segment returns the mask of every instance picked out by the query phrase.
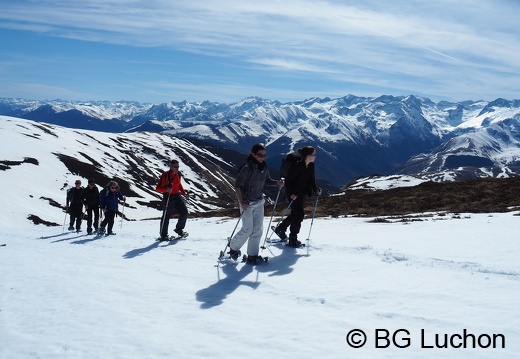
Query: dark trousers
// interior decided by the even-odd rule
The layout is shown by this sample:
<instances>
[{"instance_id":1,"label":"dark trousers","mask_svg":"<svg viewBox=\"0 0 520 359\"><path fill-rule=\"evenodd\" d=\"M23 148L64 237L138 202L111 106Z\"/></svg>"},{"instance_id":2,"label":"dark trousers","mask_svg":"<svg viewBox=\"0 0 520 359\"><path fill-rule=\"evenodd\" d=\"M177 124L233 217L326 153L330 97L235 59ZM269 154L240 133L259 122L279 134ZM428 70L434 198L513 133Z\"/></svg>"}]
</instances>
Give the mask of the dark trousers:
<instances>
[{"instance_id":1,"label":"dark trousers","mask_svg":"<svg viewBox=\"0 0 520 359\"><path fill-rule=\"evenodd\" d=\"M188 215L188 211L183 199L180 194L171 194L165 193L163 196L163 215L161 219L160 228L160 234L162 238L168 236L168 232L169 222L172 215L175 211L180 214L176 225L176 229L184 229L187 219Z\"/></svg>"},{"instance_id":2,"label":"dark trousers","mask_svg":"<svg viewBox=\"0 0 520 359\"><path fill-rule=\"evenodd\" d=\"M94 206L93 205L89 205L86 209L87 215L87 231L92 231L92 226L93 224L94 229L98 230L99 216L99 207L98 205Z\"/></svg>"},{"instance_id":3,"label":"dark trousers","mask_svg":"<svg viewBox=\"0 0 520 359\"><path fill-rule=\"evenodd\" d=\"M290 233L289 237L296 237L299 232L301 228L301 224L304 218L304 194L300 194L292 203L290 209L291 207L291 212L282 222L279 227L284 233L289 227Z\"/></svg>"},{"instance_id":4,"label":"dark trousers","mask_svg":"<svg viewBox=\"0 0 520 359\"><path fill-rule=\"evenodd\" d=\"M105 216L103 220L100 225L101 228L105 228L106 227L108 223L107 232L108 234L112 233L113 226L114 224L114 220L116 213L116 211L106 211L105 214Z\"/></svg>"},{"instance_id":5,"label":"dark trousers","mask_svg":"<svg viewBox=\"0 0 520 359\"><path fill-rule=\"evenodd\" d=\"M72 205L69 207L70 221L70 227L74 227L74 224L76 229L76 230L80 230L83 213L82 211L83 207L82 203L79 205Z\"/></svg>"}]
</instances>

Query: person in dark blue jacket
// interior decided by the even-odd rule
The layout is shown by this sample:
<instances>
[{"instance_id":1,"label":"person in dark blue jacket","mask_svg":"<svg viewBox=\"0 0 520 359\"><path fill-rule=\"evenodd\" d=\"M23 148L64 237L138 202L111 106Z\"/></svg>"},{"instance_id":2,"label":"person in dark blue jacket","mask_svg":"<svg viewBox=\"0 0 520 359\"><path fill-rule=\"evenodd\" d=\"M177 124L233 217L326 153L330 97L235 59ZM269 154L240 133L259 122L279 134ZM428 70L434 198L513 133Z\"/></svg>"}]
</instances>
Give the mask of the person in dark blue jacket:
<instances>
[{"instance_id":1,"label":"person in dark blue jacket","mask_svg":"<svg viewBox=\"0 0 520 359\"><path fill-rule=\"evenodd\" d=\"M125 198L119 189L119 184L115 181L110 181L108 185L100 193L100 207L104 214L104 218L100 225L99 232L97 232L101 234L105 232L105 227L108 223L107 235L111 235L116 234L111 230L113 229L114 221L115 216L118 210L118 204L119 200L125 200Z\"/></svg>"}]
</instances>

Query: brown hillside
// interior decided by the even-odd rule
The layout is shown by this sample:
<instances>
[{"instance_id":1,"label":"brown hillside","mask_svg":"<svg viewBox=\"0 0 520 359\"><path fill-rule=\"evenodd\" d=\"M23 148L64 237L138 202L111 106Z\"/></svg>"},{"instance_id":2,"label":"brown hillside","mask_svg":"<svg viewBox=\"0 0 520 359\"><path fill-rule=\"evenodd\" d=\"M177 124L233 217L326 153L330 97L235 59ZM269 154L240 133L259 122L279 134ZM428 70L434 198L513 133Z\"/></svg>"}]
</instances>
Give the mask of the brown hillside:
<instances>
[{"instance_id":1,"label":"brown hillside","mask_svg":"<svg viewBox=\"0 0 520 359\"><path fill-rule=\"evenodd\" d=\"M520 209L520 176L515 178L493 179L475 179L451 182L428 182L412 187L405 187L379 191L368 191L364 190L346 191L344 195L340 195L321 198L318 204L316 217L331 216L358 215L375 216L400 215L427 212L436 212L443 211L455 213L487 213L512 211ZM229 209L202 214L200 216L238 216L238 208ZM311 216L315 202L315 199L308 199L306 213ZM280 216L288 202L282 201L275 212L275 218ZM272 212L272 205L266 205L266 216L270 216Z\"/></svg>"}]
</instances>

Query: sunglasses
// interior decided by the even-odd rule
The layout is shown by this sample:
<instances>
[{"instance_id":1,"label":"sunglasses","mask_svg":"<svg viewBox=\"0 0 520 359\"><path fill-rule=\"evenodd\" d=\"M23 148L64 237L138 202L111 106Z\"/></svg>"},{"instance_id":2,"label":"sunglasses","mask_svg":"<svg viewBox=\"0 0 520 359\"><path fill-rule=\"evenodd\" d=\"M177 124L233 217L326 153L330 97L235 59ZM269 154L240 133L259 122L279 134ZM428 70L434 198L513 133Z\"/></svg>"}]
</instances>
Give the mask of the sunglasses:
<instances>
[{"instance_id":1,"label":"sunglasses","mask_svg":"<svg viewBox=\"0 0 520 359\"><path fill-rule=\"evenodd\" d=\"M81 183L80 182L76 182L75 185L81 185Z\"/></svg>"},{"instance_id":2,"label":"sunglasses","mask_svg":"<svg viewBox=\"0 0 520 359\"><path fill-rule=\"evenodd\" d=\"M116 187L112 187L109 189L115 190L118 188Z\"/></svg>"},{"instance_id":3,"label":"sunglasses","mask_svg":"<svg viewBox=\"0 0 520 359\"><path fill-rule=\"evenodd\" d=\"M267 155L265 154L260 153L256 153L255 155L260 158L266 158Z\"/></svg>"},{"instance_id":4,"label":"sunglasses","mask_svg":"<svg viewBox=\"0 0 520 359\"><path fill-rule=\"evenodd\" d=\"M179 168L179 165L170 165L170 167L175 168Z\"/></svg>"}]
</instances>

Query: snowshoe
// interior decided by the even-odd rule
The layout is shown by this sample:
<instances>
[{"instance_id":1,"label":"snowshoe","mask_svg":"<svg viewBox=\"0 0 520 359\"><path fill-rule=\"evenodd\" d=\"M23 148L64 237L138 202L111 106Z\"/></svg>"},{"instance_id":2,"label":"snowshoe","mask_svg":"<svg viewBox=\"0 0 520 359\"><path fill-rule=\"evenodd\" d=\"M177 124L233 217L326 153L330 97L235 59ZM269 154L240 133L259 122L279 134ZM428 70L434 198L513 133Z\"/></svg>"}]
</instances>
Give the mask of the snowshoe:
<instances>
[{"instance_id":1,"label":"snowshoe","mask_svg":"<svg viewBox=\"0 0 520 359\"><path fill-rule=\"evenodd\" d=\"M175 229L174 232L180 237L185 237L189 234L186 232L185 232L181 229Z\"/></svg>"},{"instance_id":2,"label":"snowshoe","mask_svg":"<svg viewBox=\"0 0 520 359\"><path fill-rule=\"evenodd\" d=\"M182 234L180 235L174 236L170 236L169 239L171 241L179 240L183 240L187 238L190 235L186 232L181 231ZM177 231L176 232L177 234Z\"/></svg>"},{"instance_id":3,"label":"snowshoe","mask_svg":"<svg viewBox=\"0 0 520 359\"><path fill-rule=\"evenodd\" d=\"M220 253L218 259L219 261L224 262L229 260L233 262L234 263L236 263L241 254L241 251L239 250L235 251L231 249L230 249L228 253L223 252L225 251L220 251Z\"/></svg>"},{"instance_id":4,"label":"snowshoe","mask_svg":"<svg viewBox=\"0 0 520 359\"><path fill-rule=\"evenodd\" d=\"M187 238L189 234L187 232L183 232L183 235L181 236L163 236L158 238L157 241L170 241L183 240Z\"/></svg>"},{"instance_id":5,"label":"snowshoe","mask_svg":"<svg viewBox=\"0 0 520 359\"><path fill-rule=\"evenodd\" d=\"M263 257L259 255L253 256L248 256L244 255L242 259L242 262L244 262L248 264L255 265L264 263L268 262L268 257Z\"/></svg>"},{"instance_id":6,"label":"snowshoe","mask_svg":"<svg viewBox=\"0 0 520 359\"><path fill-rule=\"evenodd\" d=\"M282 232L274 226L271 227L273 233L278 234L276 235L280 238L275 238L266 240L267 243L274 244L284 243L287 242L287 237L284 232ZM279 231L280 233L280 234L278 233Z\"/></svg>"},{"instance_id":7,"label":"snowshoe","mask_svg":"<svg viewBox=\"0 0 520 359\"><path fill-rule=\"evenodd\" d=\"M305 246L305 244L301 244L303 243L296 238L298 237L293 236L292 238L290 235L289 240L286 244L286 246L293 248L300 248Z\"/></svg>"},{"instance_id":8,"label":"snowshoe","mask_svg":"<svg viewBox=\"0 0 520 359\"><path fill-rule=\"evenodd\" d=\"M302 243L301 243L294 245L294 244L292 245L288 243L285 244L286 247L295 248L302 248L306 246L306 244Z\"/></svg>"}]
</instances>

